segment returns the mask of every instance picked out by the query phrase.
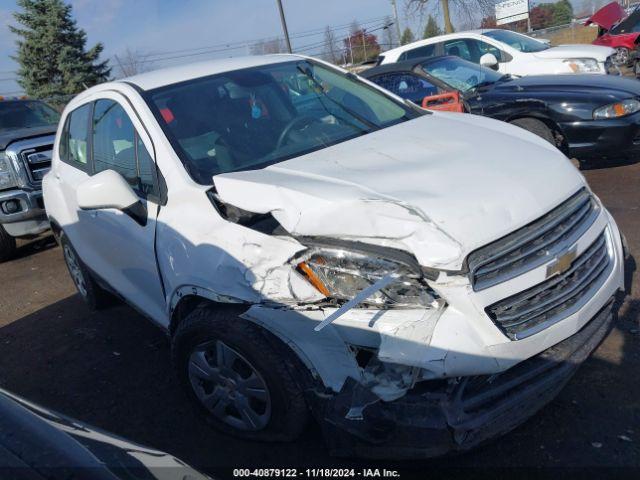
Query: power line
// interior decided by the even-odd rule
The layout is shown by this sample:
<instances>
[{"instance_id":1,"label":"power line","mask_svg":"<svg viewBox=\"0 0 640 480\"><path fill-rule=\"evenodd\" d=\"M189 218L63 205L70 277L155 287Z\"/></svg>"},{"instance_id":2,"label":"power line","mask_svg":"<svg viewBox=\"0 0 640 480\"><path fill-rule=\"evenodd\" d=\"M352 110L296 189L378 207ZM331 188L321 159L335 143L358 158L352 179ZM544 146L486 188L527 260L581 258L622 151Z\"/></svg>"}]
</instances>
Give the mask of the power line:
<instances>
[{"instance_id":1,"label":"power line","mask_svg":"<svg viewBox=\"0 0 640 480\"><path fill-rule=\"evenodd\" d=\"M265 37L257 39L223 43L200 47L196 47L185 49L152 53L145 56L144 63L169 60L185 57L189 57L211 53L217 53L229 50L238 50L242 48L249 47L258 43L280 39L281 37ZM322 34L327 27L304 31L289 35L291 39L305 38ZM351 23L330 27L331 31L338 31L350 28ZM360 25L368 25L374 23L378 23L386 17L380 17L362 22ZM298 51L298 47L293 50Z\"/></svg>"}]
</instances>

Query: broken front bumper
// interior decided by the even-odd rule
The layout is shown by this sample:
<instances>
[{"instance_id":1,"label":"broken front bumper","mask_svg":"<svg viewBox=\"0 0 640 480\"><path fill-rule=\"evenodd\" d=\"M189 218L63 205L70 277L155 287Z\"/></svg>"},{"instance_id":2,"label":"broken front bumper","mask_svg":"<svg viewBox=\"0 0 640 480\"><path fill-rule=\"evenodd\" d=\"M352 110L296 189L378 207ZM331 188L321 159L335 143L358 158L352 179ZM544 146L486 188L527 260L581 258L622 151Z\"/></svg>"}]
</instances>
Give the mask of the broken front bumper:
<instances>
[{"instance_id":1,"label":"broken front bumper","mask_svg":"<svg viewBox=\"0 0 640 480\"><path fill-rule=\"evenodd\" d=\"M312 399L315 413L321 423L327 444L333 455L396 459L432 457L450 452L467 450L491 438L504 434L521 424L554 398L575 372L579 366L597 347L608 333L619 308L619 301L612 297L604 308L577 333L543 352L499 374L420 383L404 397L392 402L382 402L376 395L352 380L347 381L340 393L328 399L318 396Z\"/></svg>"}]
</instances>

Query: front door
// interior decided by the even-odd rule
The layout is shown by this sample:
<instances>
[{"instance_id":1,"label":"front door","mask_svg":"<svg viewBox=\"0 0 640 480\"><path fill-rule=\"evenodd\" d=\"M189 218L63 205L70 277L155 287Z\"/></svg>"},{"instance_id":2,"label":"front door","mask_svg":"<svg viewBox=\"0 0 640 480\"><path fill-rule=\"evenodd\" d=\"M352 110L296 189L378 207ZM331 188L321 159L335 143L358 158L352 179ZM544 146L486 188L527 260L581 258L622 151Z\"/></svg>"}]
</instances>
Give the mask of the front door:
<instances>
[{"instance_id":1,"label":"front door","mask_svg":"<svg viewBox=\"0 0 640 480\"><path fill-rule=\"evenodd\" d=\"M141 219L116 209L100 209L84 212L91 216L87 234L94 254L84 262L130 303L155 320L164 322L165 310L165 301L155 255L155 243L156 221L160 200L155 162L151 154L153 145L131 107L117 94L103 95L94 102L90 131L91 141L91 175L107 170L113 170L119 173L131 186L146 209L146 218Z\"/></svg>"}]
</instances>

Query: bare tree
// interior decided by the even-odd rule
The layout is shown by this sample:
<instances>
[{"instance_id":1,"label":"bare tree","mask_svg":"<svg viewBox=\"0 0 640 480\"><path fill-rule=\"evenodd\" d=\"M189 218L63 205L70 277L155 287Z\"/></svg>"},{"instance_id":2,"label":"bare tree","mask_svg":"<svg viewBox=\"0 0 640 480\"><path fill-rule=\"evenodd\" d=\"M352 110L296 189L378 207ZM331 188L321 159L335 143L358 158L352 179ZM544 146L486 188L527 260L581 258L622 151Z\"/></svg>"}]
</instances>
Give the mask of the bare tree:
<instances>
[{"instance_id":1,"label":"bare tree","mask_svg":"<svg viewBox=\"0 0 640 480\"><path fill-rule=\"evenodd\" d=\"M467 25L477 23L486 14L492 11L495 4L495 0L405 0L405 4L407 13L419 13L422 17L427 10L440 9L443 15L445 28L445 33L452 33L454 30L451 17L454 10L459 17L463 18L463 22Z\"/></svg>"},{"instance_id":2,"label":"bare tree","mask_svg":"<svg viewBox=\"0 0 640 480\"><path fill-rule=\"evenodd\" d=\"M278 53L283 53L287 52L287 51L283 38L275 38L268 40L262 40L258 42L251 46L251 53L255 55L273 54Z\"/></svg>"},{"instance_id":3,"label":"bare tree","mask_svg":"<svg viewBox=\"0 0 640 480\"><path fill-rule=\"evenodd\" d=\"M337 44L337 40L333 31L328 25L325 30L324 37L324 48L323 55L326 60L332 63L337 64L340 62L341 58L340 50Z\"/></svg>"},{"instance_id":4,"label":"bare tree","mask_svg":"<svg viewBox=\"0 0 640 480\"><path fill-rule=\"evenodd\" d=\"M153 62L150 54L146 54L127 48L124 53L114 56L117 77L120 78L132 76L153 69Z\"/></svg>"},{"instance_id":5,"label":"bare tree","mask_svg":"<svg viewBox=\"0 0 640 480\"><path fill-rule=\"evenodd\" d=\"M381 44L382 50L388 50L392 48L398 44L399 40L396 40L396 29L392 28L394 24L394 22L390 16L386 16L384 20L384 24L383 28L384 36L383 44Z\"/></svg>"}]
</instances>

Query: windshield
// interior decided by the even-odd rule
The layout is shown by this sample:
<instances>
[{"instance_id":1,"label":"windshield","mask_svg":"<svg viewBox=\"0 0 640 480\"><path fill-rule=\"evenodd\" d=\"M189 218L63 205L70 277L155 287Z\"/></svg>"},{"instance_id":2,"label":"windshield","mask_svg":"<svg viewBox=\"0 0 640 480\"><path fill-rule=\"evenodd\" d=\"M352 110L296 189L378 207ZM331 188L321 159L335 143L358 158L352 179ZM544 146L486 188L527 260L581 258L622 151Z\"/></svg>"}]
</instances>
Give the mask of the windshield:
<instances>
[{"instance_id":1,"label":"windshield","mask_svg":"<svg viewBox=\"0 0 640 480\"><path fill-rule=\"evenodd\" d=\"M60 116L55 110L42 102L36 101L21 101L0 101L0 130L7 130L47 126L51 125L54 126L58 123Z\"/></svg>"},{"instance_id":2,"label":"windshield","mask_svg":"<svg viewBox=\"0 0 640 480\"><path fill-rule=\"evenodd\" d=\"M483 33L483 35L494 39L508 45L517 50L526 53L539 52L550 48L548 45L532 38L518 33L507 30L493 30Z\"/></svg>"},{"instance_id":3,"label":"windshield","mask_svg":"<svg viewBox=\"0 0 640 480\"><path fill-rule=\"evenodd\" d=\"M149 99L168 137L194 180L204 185L211 184L213 175L228 172L261 168L411 119L421 114L351 76L306 60L300 60L238 70L192 80L150 91Z\"/></svg>"},{"instance_id":4,"label":"windshield","mask_svg":"<svg viewBox=\"0 0 640 480\"><path fill-rule=\"evenodd\" d=\"M615 35L629 33L636 33L640 32L640 9L635 9L629 16L624 19L618 24L611 28L610 33Z\"/></svg>"},{"instance_id":5,"label":"windshield","mask_svg":"<svg viewBox=\"0 0 640 480\"><path fill-rule=\"evenodd\" d=\"M426 62L420 66L426 73L463 92L486 85L493 84L505 76L490 69L462 59L457 57L445 57L434 61Z\"/></svg>"}]
</instances>

